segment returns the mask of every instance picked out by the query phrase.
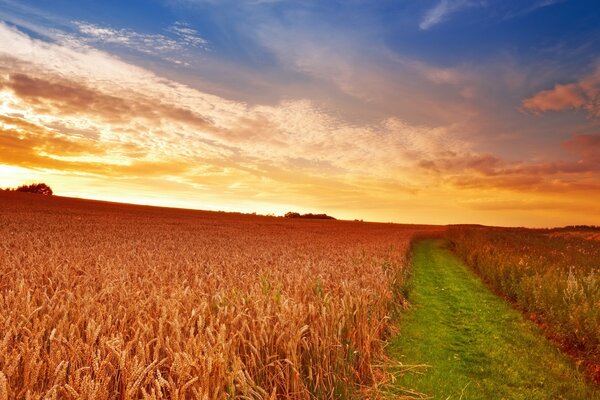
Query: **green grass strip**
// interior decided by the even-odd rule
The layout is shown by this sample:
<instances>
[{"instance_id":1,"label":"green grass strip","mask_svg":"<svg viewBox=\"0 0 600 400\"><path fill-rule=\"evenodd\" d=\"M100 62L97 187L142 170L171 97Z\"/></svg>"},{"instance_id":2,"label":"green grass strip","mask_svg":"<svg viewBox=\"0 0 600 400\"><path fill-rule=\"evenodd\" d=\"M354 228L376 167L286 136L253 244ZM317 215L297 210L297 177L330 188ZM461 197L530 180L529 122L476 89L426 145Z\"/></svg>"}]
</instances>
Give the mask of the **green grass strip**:
<instances>
[{"instance_id":1,"label":"green grass strip","mask_svg":"<svg viewBox=\"0 0 600 400\"><path fill-rule=\"evenodd\" d=\"M401 374L392 393L404 393L401 388L410 388L426 394L434 399L528 399L600 399L600 390L588 382L570 359L563 355L557 347L543 336L538 328L488 289L473 272L445 248L443 240L423 240L415 245L413 255L413 273L409 298L412 308L400 316L400 333L390 344L388 352L394 359L405 365L428 364L428 368Z\"/></svg>"}]
</instances>

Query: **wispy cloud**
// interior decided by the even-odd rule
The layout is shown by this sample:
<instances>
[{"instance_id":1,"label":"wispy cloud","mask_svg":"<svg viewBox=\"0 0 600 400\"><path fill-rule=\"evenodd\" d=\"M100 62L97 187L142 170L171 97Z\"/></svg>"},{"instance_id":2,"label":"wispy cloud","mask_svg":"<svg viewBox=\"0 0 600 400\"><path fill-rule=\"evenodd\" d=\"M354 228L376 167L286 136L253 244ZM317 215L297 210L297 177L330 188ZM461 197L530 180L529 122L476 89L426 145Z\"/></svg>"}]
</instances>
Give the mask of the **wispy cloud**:
<instances>
[{"instance_id":1,"label":"wispy cloud","mask_svg":"<svg viewBox=\"0 0 600 400\"><path fill-rule=\"evenodd\" d=\"M203 47L209 44L207 40L200 36L199 32L191 27L188 23L177 21L171 26L166 30L173 33L178 37L186 44L193 47Z\"/></svg>"},{"instance_id":2,"label":"wispy cloud","mask_svg":"<svg viewBox=\"0 0 600 400\"><path fill-rule=\"evenodd\" d=\"M538 0L529 5L525 7L520 8L508 13L503 19L508 19L520 17L530 14L540 9L560 3L567 1L568 0Z\"/></svg>"},{"instance_id":3,"label":"wispy cloud","mask_svg":"<svg viewBox=\"0 0 600 400\"><path fill-rule=\"evenodd\" d=\"M97 24L82 20L72 21L60 16L11 0L0 0L0 20L25 28L46 38L67 40L72 43L95 45L102 44L115 45L124 47L147 54L155 54L196 49L206 49L209 43L202 35L187 22L176 21L160 31L164 33L145 33L126 28L119 28L107 25Z\"/></svg>"},{"instance_id":4,"label":"wispy cloud","mask_svg":"<svg viewBox=\"0 0 600 400\"><path fill-rule=\"evenodd\" d=\"M499 7L509 9L504 11L501 19L505 20L524 16L546 7L565 2L568 0L539 0L531 2L527 5L514 5L499 1L494 6L493 2L478 0L439 0L436 4L425 13L419 24L420 30L427 30L449 19L451 15L470 7L483 7L493 9Z\"/></svg>"},{"instance_id":5,"label":"wispy cloud","mask_svg":"<svg viewBox=\"0 0 600 400\"><path fill-rule=\"evenodd\" d=\"M463 9L472 3L468 0L440 0L435 6L427 11L424 16L419 25L420 30L426 30L446 20L451 14Z\"/></svg>"},{"instance_id":6,"label":"wispy cloud","mask_svg":"<svg viewBox=\"0 0 600 400\"><path fill-rule=\"evenodd\" d=\"M55 29L52 33L54 37L63 42L80 45L99 46L116 49L123 49L157 57L178 64L188 64L189 53L194 50L206 50L209 42L201 36L199 32L186 23L177 21L165 29L164 34L158 33L143 33L125 28L118 28L100 25L84 21L73 21L72 23L76 30L75 34Z\"/></svg>"}]
</instances>

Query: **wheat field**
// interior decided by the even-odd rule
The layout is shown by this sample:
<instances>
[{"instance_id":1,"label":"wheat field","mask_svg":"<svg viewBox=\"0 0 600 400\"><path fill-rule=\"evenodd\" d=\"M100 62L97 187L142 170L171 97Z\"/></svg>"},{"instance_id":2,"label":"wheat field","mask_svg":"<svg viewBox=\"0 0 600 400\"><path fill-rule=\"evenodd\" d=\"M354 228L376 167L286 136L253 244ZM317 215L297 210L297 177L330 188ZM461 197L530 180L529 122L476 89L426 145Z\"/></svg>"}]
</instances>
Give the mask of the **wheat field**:
<instances>
[{"instance_id":1,"label":"wheat field","mask_svg":"<svg viewBox=\"0 0 600 400\"><path fill-rule=\"evenodd\" d=\"M406 276L407 250L414 235L433 231L437 228L338 221L291 220L280 218L123 205L34 195L1 193L0 202L0 399L287 399L342 398L375 386L382 378L376 366L382 362L383 340L389 332L391 311L403 301L399 293Z\"/></svg>"}]
</instances>

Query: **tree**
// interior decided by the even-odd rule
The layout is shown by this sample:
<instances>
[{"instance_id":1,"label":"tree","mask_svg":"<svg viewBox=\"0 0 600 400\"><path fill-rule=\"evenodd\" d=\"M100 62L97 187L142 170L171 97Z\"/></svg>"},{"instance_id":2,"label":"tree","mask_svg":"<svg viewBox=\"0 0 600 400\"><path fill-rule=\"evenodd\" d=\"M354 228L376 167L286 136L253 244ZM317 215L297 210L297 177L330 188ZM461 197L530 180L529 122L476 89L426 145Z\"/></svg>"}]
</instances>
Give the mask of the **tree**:
<instances>
[{"instance_id":1,"label":"tree","mask_svg":"<svg viewBox=\"0 0 600 400\"><path fill-rule=\"evenodd\" d=\"M329 219L334 220L335 218L330 216L326 214L312 214L314 213L301 214L297 212L288 212L283 216L286 218L293 218L314 219Z\"/></svg>"},{"instance_id":2,"label":"tree","mask_svg":"<svg viewBox=\"0 0 600 400\"><path fill-rule=\"evenodd\" d=\"M17 188L16 191L19 192L33 193L36 194L49 195L47 196L53 195L53 191L52 190L47 184L43 183L35 183L33 184L27 185L23 185Z\"/></svg>"}]
</instances>

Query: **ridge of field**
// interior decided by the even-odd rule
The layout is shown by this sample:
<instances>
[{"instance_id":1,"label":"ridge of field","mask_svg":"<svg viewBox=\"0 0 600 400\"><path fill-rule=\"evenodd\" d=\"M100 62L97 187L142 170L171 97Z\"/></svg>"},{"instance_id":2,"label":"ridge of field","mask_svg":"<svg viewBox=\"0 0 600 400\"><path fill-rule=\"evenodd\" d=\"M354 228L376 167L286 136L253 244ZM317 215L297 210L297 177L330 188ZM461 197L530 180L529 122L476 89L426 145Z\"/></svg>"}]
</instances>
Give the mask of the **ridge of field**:
<instances>
[{"instance_id":1,"label":"ridge of field","mask_svg":"<svg viewBox=\"0 0 600 400\"><path fill-rule=\"evenodd\" d=\"M388 351L391 356L405 365L392 392L414 398L489 400L509 399L532 400L558 399L587 400L600 399L600 391L585 379L585 375L577 369L575 363L562 353L554 343L547 340L539 328L502 299L491 292L472 271L467 268L446 246L447 242L440 240L425 240L415 243L413 254L413 274L409 283L411 290L408 297L412 307L400 317L400 334L391 341Z\"/></svg>"},{"instance_id":2,"label":"ridge of field","mask_svg":"<svg viewBox=\"0 0 600 400\"><path fill-rule=\"evenodd\" d=\"M583 363L592 378L600 384L600 246L595 236L599 230L587 229L564 229L547 230L515 228L469 227L451 227L448 236L452 242L454 251L496 291L526 313L528 317L543 327L547 335L561 344L563 349Z\"/></svg>"},{"instance_id":3,"label":"ridge of field","mask_svg":"<svg viewBox=\"0 0 600 400\"><path fill-rule=\"evenodd\" d=\"M376 384L380 378L373 367L383 354L383 340L390 329L390 314L402 299L398 294L407 274L406 255L414 235L438 233L444 228L340 221L300 220L225 213L148 207L13 193L0 193L0 392L9 399L75 398L82 399L213 399L234 398L257 399L321 399L350 397L360 387Z\"/></svg>"}]
</instances>

